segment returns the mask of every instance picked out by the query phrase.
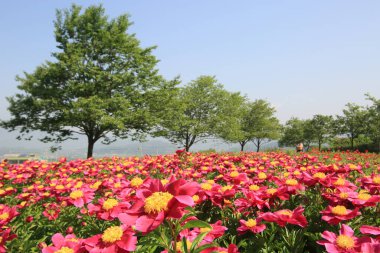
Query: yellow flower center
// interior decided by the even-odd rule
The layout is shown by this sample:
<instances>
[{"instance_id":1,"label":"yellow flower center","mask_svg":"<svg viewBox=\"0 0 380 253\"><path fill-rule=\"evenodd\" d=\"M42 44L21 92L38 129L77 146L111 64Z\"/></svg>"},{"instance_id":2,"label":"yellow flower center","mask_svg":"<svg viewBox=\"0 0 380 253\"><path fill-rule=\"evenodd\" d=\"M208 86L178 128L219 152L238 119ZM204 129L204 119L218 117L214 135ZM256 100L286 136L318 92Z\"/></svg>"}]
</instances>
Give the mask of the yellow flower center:
<instances>
[{"instance_id":1,"label":"yellow flower center","mask_svg":"<svg viewBox=\"0 0 380 253\"><path fill-rule=\"evenodd\" d=\"M262 180L267 178L267 176L264 172L260 172L259 174L258 172L258 178Z\"/></svg>"},{"instance_id":2,"label":"yellow flower center","mask_svg":"<svg viewBox=\"0 0 380 253\"><path fill-rule=\"evenodd\" d=\"M74 253L74 250L70 248L66 247L62 247L62 248L56 251L53 252L55 253Z\"/></svg>"},{"instance_id":3,"label":"yellow flower center","mask_svg":"<svg viewBox=\"0 0 380 253\"><path fill-rule=\"evenodd\" d=\"M298 181L294 179L287 179L285 183L286 183L286 185L294 186L298 184Z\"/></svg>"},{"instance_id":4,"label":"yellow flower center","mask_svg":"<svg viewBox=\"0 0 380 253\"><path fill-rule=\"evenodd\" d=\"M144 211L150 214L154 213L158 213L162 211L167 211L169 202L173 197L173 195L167 192L156 192L152 194L152 195L145 199Z\"/></svg>"},{"instance_id":5,"label":"yellow flower center","mask_svg":"<svg viewBox=\"0 0 380 253\"><path fill-rule=\"evenodd\" d=\"M316 178L323 179L327 176L322 172L318 172L314 174L313 177Z\"/></svg>"},{"instance_id":6,"label":"yellow flower center","mask_svg":"<svg viewBox=\"0 0 380 253\"><path fill-rule=\"evenodd\" d=\"M250 185L249 188L249 190L253 191L257 191L261 188L257 185Z\"/></svg>"},{"instance_id":7,"label":"yellow flower center","mask_svg":"<svg viewBox=\"0 0 380 253\"><path fill-rule=\"evenodd\" d=\"M336 179L338 180L334 182L334 185L339 186L343 186L345 184L345 180L342 178L338 178L340 179Z\"/></svg>"},{"instance_id":8,"label":"yellow flower center","mask_svg":"<svg viewBox=\"0 0 380 253\"><path fill-rule=\"evenodd\" d=\"M292 212L288 210L283 210L279 211L279 214L289 216L293 215L292 214Z\"/></svg>"},{"instance_id":9,"label":"yellow flower center","mask_svg":"<svg viewBox=\"0 0 380 253\"><path fill-rule=\"evenodd\" d=\"M230 185L225 185L227 186L224 186L220 189L222 189L222 192L224 192L228 190L230 190L234 187Z\"/></svg>"},{"instance_id":10,"label":"yellow flower center","mask_svg":"<svg viewBox=\"0 0 380 253\"><path fill-rule=\"evenodd\" d=\"M258 224L257 223L256 219L248 219L247 223L246 221L246 226L250 228L254 227Z\"/></svg>"},{"instance_id":11,"label":"yellow flower center","mask_svg":"<svg viewBox=\"0 0 380 253\"><path fill-rule=\"evenodd\" d=\"M161 181L162 185L166 185L169 181L168 179L162 179Z\"/></svg>"},{"instance_id":12,"label":"yellow flower center","mask_svg":"<svg viewBox=\"0 0 380 253\"><path fill-rule=\"evenodd\" d=\"M332 213L336 215L345 215L347 214L347 210L345 206L338 205L332 208Z\"/></svg>"},{"instance_id":13,"label":"yellow flower center","mask_svg":"<svg viewBox=\"0 0 380 253\"><path fill-rule=\"evenodd\" d=\"M198 195L195 195L191 198L193 198L194 202L198 202L200 198L199 197Z\"/></svg>"},{"instance_id":14,"label":"yellow flower center","mask_svg":"<svg viewBox=\"0 0 380 253\"><path fill-rule=\"evenodd\" d=\"M339 235L336 240L337 245L341 248L346 249L353 249L355 245L355 242L353 238L349 236L343 235Z\"/></svg>"},{"instance_id":15,"label":"yellow flower center","mask_svg":"<svg viewBox=\"0 0 380 253\"><path fill-rule=\"evenodd\" d=\"M207 184L208 183L212 185L216 182L213 180L207 180Z\"/></svg>"},{"instance_id":16,"label":"yellow flower center","mask_svg":"<svg viewBox=\"0 0 380 253\"><path fill-rule=\"evenodd\" d=\"M267 189L266 193L267 191L267 193L272 195L277 192L277 189L271 188L269 189Z\"/></svg>"},{"instance_id":17,"label":"yellow flower center","mask_svg":"<svg viewBox=\"0 0 380 253\"><path fill-rule=\"evenodd\" d=\"M371 198L372 196L370 194L366 193L360 193L359 192L358 197L360 200L365 200L365 201Z\"/></svg>"},{"instance_id":18,"label":"yellow flower center","mask_svg":"<svg viewBox=\"0 0 380 253\"><path fill-rule=\"evenodd\" d=\"M205 190L211 190L212 189L212 185L208 183L202 183L201 186L202 189Z\"/></svg>"},{"instance_id":19,"label":"yellow flower center","mask_svg":"<svg viewBox=\"0 0 380 253\"><path fill-rule=\"evenodd\" d=\"M57 185L56 188L58 190L63 190L65 187L62 185Z\"/></svg>"},{"instance_id":20,"label":"yellow flower center","mask_svg":"<svg viewBox=\"0 0 380 253\"><path fill-rule=\"evenodd\" d=\"M98 181L96 182L89 187L93 189L98 189L99 187L102 183L103 182Z\"/></svg>"},{"instance_id":21,"label":"yellow flower center","mask_svg":"<svg viewBox=\"0 0 380 253\"><path fill-rule=\"evenodd\" d=\"M120 240L123 234L121 227L117 226L113 226L108 228L103 232L102 238L103 242L108 243L113 243Z\"/></svg>"},{"instance_id":22,"label":"yellow flower center","mask_svg":"<svg viewBox=\"0 0 380 253\"><path fill-rule=\"evenodd\" d=\"M75 188L81 188L83 184L83 182L79 181L79 183L78 181L74 187Z\"/></svg>"},{"instance_id":23,"label":"yellow flower center","mask_svg":"<svg viewBox=\"0 0 380 253\"><path fill-rule=\"evenodd\" d=\"M4 213L0 215L0 220L5 220L9 218L9 213L7 212Z\"/></svg>"},{"instance_id":24,"label":"yellow flower center","mask_svg":"<svg viewBox=\"0 0 380 253\"><path fill-rule=\"evenodd\" d=\"M373 182L376 184L380 184L380 176L376 176L373 178Z\"/></svg>"},{"instance_id":25,"label":"yellow flower center","mask_svg":"<svg viewBox=\"0 0 380 253\"><path fill-rule=\"evenodd\" d=\"M341 192L339 196L341 197L339 198L346 199L348 198L348 193L346 192L342 192L342 194Z\"/></svg>"},{"instance_id":26,"label":"yellow flower center","mask_svg":"<svg viewBox=\"0 0 380 253\"><path fill-rule=\"evenodd\" d=\"M230 177L236 178L235 177L239 176L239 173L237 171L233 171L230 173Z\"/></svg>"},{"instance_id":27,"label":"yellow flower center","mask_svg":"<svg viewBox=\"0 0 380 253\"><path fill-rule=\"evenodd\" d=\"M203 233L211 231L213 229L211 229L207 227L203 227L205 228L200 228L200 232Z\"/></svg>"},{"instance_id":28,"label":"yellow flower center","mask_svg":"<svg viewBox=\"0 0 380 253\"><path fill-rule=\"evenodd\" d=\"M106 210L107 211L118 205L118 201L115 199L111 198L109 199L108 199L103 203L102 208Z\"/></svg>"},{"instance_id":29,"label":"yellow flower center","mask_svg":"<svg viewBox=\"0 0 380 253\"><path fill-rule=\"evenodd\" d=\"M79 199L79 198L83 197L84 194L83 193L81 190L76 190L72 192L71 191L70 198L71 198L75 200L75 199Z\"/></svg>"},{"instance_id":30,"label":"yellow flower center","mask_svg":"<svg viewBox=\"0 0 380 253\"><path fill-rule=\"evenodd\" d=\"M139 187L143 182L143 180L142 179L138 177L135 177L131 180L130 185L134 187Z\"/></svg>"}]
</instances>

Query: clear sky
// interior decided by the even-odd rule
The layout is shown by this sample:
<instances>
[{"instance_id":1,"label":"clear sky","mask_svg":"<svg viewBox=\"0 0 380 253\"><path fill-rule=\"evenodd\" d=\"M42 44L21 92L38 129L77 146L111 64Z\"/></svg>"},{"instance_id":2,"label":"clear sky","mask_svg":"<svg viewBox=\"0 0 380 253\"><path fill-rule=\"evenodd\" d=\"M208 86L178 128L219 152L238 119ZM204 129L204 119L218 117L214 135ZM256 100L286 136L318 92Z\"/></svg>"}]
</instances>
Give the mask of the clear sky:
<instances>
[{"instance_id":1,"label":"clear sky","mask_svg":"<svg viewBox=\"0 0 380 253\"><path fill-rule=\"evenodd\" d=\"M284 122L292 116L308 118L315 114L339 114L346 103L351 102L362 104L366 103L364 94L368 92L379 99L380 95L380 0L322 0L316 1L294 0L259 0L239 1L209 0L177 1L171 0L149 1L143 0L73 1L13 0L0 3L0 119L8 119L6 96L14 95L17 91L15 77L24 71L31 72L38 65L49 59L51 52L55 51L55 43L53 35L53 24L56 9L69 8L72 2L85 6L102 2L109 17L115 17L124 13L129 13L134 24L130 29L145 46L158 45L154 53L160 61L158 68L165 77L171 78L179 74L184 83L204 74L213 75L230 91L240 91L251 99L262 98L271 102L276 108L279 119ZM4 137L4 130L0 134Z\"/></svg>"}]
</instances>

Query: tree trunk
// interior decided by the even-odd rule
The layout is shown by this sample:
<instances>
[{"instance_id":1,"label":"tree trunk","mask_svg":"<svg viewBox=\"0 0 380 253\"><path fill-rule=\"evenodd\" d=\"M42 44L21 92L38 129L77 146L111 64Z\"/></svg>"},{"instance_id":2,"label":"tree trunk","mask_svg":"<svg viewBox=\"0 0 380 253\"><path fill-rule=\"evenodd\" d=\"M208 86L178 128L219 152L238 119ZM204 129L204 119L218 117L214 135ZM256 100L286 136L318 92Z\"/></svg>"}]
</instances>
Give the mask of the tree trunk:
<instances>
[{"instance_id":1,"label":"tree trunk","mask_svg":"<svg viewBox=\"0 0 380 253\"><path fill-rule=\"evenodd\" d=\"M190 147L187 143L185 146L185 151L188 152L189 152Z\"/></svg>"},{"instance_id":2,"label":"tree trunk","mask_svg":"<svg viewBox=\"0 0 380 253\"><path fill-rule=\"evenodd\" d=\"M255 146L256 146L256 152L259 152L260 150L261 143L261 139L258 138L257 140L256 138L257 142L256 144L255 139L252 141Z\"/></svg>"},{"instance_id":3,"label":"tree trunk","mask_svg":"<svg viewBox=\"0 0 380 253\"><path fill-rule=\"evenodd\" d=\"M243 142L239 142L239 143L241 147L241 151L240 149L241 152L244 151L244 147L246 143L244 140Z\"/></svg>"},{"instance_id":4,"label":"tree trunk","mask_svg":"<svg viewBox=\"0 0 380 253\"><path fill-rule=\"evenodd\" d=\"M91 158L93 156L93 152L95 141L89 138L88 139L88 147L87 154L87 158Z\"/></svg>"},{"instance_id":5,"label":"tree trunk","mask_svg":"<svg viewBox=\"0 0 380 253\"><path fill-rule=\"evenodd\" d=\"M354 148L354 139L352 135L351 140L351 150L355 149Z\"/></svg>"},{"instance_id":6,"label":"tree trunk","mask_svg":"<svg viewBox=\"0 0 380 253\"><path fill-rule=\"evenodd\" d=\"M318 148L320 152L321 150L321 140L318 140Z\"/></svg>"}]
</instances>

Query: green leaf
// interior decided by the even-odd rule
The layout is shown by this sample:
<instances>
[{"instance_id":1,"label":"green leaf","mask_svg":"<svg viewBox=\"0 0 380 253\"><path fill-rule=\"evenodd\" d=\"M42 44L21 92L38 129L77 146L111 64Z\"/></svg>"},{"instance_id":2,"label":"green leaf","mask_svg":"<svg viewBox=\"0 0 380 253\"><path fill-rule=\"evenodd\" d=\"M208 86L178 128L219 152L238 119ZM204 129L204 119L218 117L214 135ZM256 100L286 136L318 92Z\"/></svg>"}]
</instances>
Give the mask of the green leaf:
<instances>
[{"instance_id":1,"label":"green leaf","mask_svg":"<svg viewBox=\"0 0 380 253\"><path fill-rule=\"evenodd\" d=\"M211 225L206 222L199 220L190 220L192 221L188 221L182 228L182 230L190 228L207 228L212 229Z\"/></svg>"}]
</instances>

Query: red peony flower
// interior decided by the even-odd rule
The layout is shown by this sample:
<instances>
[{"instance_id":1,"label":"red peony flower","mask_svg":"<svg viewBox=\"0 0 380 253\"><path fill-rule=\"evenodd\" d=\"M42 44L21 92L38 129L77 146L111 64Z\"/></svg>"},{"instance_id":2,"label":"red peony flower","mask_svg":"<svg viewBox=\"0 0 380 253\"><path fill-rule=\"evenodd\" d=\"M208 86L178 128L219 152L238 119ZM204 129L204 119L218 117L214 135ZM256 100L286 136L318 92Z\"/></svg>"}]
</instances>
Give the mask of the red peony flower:
<instances>
[{"instance_id":1,"label":"red peony flower","mask_svg":"<svg viewBox=\"0 0 380 253\"><path fill-rule=\"evenodd\" d=\"M296 208L296 209L292 211L287 209L277 211L273 213L269 212L264 213L258 216L261 218L266 221L273 222L275 222L282 227L284 227L287 223L297 225L302 227L306 227L308 223L306 219L303 215L304 208L300 206Z\"/></svg>"},{"instance_id":2,"label":"red peony flower","mask_svg":"<svg viewBox=\"0 0 380 253\"><path fill-rule=\"evenodd\" d=\"M262 220L260 219L253 219L251 218L247 220L241 220L239 221L241 226L237 228L239 235L243 234L249 231L253 232L254 233L259 233L265 230L266 229L266 225L264 224L260 224L258 223Z\"/></svg>"},{"instance_id":3,"label":"red peony flower","mask_svg":"<svg viewBox=\"0 0 380 253\"><path fill-rule=\"evenodd\" d=\"M130 207L130 204L127 202L121 202L114 198L109 198L105 200L104 198L100 198L98 206L91 203L88 206L89 214L93 214L96 213L96 214L99 219L106 220L112 220L118 217L118 215L126 209Z\"/></svg>"},{"instance_id":4,"label":"red peony flower","mask_svg":"<svg viewBox=\"0 0 380 253\"><path fill-rule=\"evenodd\" d=\"M94 197L94 192L92 189L88 188L84 188L80 189L76 189L71 192L68 198L68 201L77 207L83 207L85 203L86 204L90 202L91 202Z\"/></svg>"},{"instance_id":5,"label":"red peony flower","mask_svg":"<svg viewBox=\"0 0 380 253\"><path fill-rule=\"evenodd\" d=\"M327 252L330 253L348 253L361 252L360 249L360 242L357 237L354 236L354 231L348 226L344 224L343 223L340 232L338 236L332 232L326 231L322 232L322 237L327 240L321 240L317 241L318 244L326 246L325 247Z\"/></svg>"},{"instance_id":6,"label":"red peony flower","mask_svg":"<svg viewBox=\"0 0 380 253\"><path fill-rule=\"evenodd\" d=\"M7 250L6 245L5 247L6 242L10 241L17 237L15 234L11 234L11 229L9 228L6 229L1 231L0 234L0 253L4 253L8 251Z\"/></svg>"},{"instance_id":7,"label":"red peony flower","mask_svg":"<svg viewBox=\"0 0 380 253\"><path fill-rule=\"evenodd\" d=\"M1 205L0 208L0 227L2 227L6 225L14 218L19 215L16 208L14 207L10 207L5 205Z\"/></svg>"},{"instance_id":8,"label":"red peony flower","mask_svg":"<svg viewBox=\"0 0 380 253\"><path fill-rule=\"evenodd\" d=\"M338 205L334 207L330 206L327 207L327 210L319 212L323 214L322 219L332 225L335 225L345 220L349 220L361 214L358 210L360 209L356 208L354 210L350 210L346 208L347 207L340 205Z\"/></svg>"},{"instance_id":9,"label":"red peony flower","mask_svg":"<svg viewBox=\"0 0 380 253\"><path fill-rule=\"evenodd\" d=\"M135 236L133 231L130 227L126 226L113 226L108 228L101 234L85 239L84 240L85 249L92 253L122 253L134 251L136 248L137 241L137 237Z\"/></svg>"},{"instance_id":10,"label":"red peony flower","mask_svg":"<svg viewBox=\"0 0 380 253\"><path fill-rule=\"evenodd\" d=\"M134 225L136 229L144 233L150 232L159 226L163 222L165 218L181 218L184 213L184 209L185 207L194 205L193 195L197 193L199 189L199 184L195 182L187 182L186 180L182 179L175 180L163 186L160 180L156 179L149 179L148 189L139 189L136 193L137 200L130 209L119 215L120 221L128 225Z\"/></svg>"},{"instance_id":11,"label":"red peony flower","mask_svg":"<svg viewBox=\"0 0 380 253\"><path fill-rule=\"evenodd\" d=\"M49 246L42 249L42 253L54 253L58 252L67 253L76 253L83 252L82 247L82 240L77 238L74 234L70 234L65 237L62 234L58 233L52 236L52 238L53 246Z\"/></svg>"}]
</instances>

